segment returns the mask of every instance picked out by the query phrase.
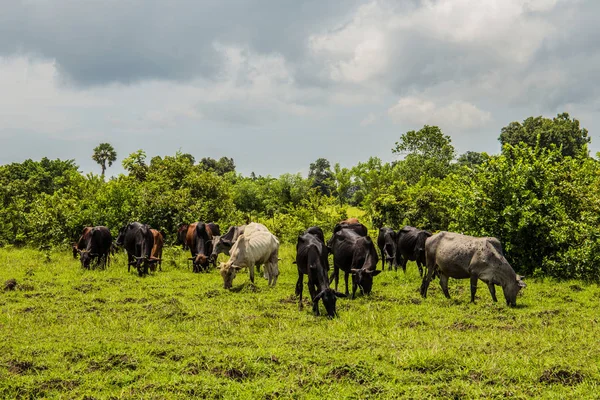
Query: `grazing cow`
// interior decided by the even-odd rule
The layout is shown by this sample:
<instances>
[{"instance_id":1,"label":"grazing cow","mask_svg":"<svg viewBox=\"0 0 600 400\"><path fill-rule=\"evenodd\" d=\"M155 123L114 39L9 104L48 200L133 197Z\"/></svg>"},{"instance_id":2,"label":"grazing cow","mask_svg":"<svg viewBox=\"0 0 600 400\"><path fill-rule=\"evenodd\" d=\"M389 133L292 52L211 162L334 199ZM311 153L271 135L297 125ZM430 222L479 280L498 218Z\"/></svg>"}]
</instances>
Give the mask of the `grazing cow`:
<instances>
[{"instance_id":1,"label":"grazing cow","mask_svg":"<svg viewBox=\"0 0 600 400\"><path fill-rule=\"evenodd\" d=\"M516 298L519 291L526 286L521 277L516 274L504 256L499 239L491 237L475 237L449 232L440 232L427 239L425 246L427 274L423 279L421 287L421 295L426 298L428 286L436 268L440 279L440 284L445 296L449 299L448 284L448 278L465 279L470 279L471 285L471 302L474 302L478 278L486 283L494 302L496 302L495 285L502 287L506 301L508 306L516 306Z\"/></svg>"},{"instance_id":2,"label":"grazing cow","mask_svg":"<svg viewBox=\"0 0 600 400\"><path fill-rule=\"evenodd\" d=\"M156 271L156 267L158 263L158 269L162 272L162 253L164 244L164 240L162 234L158 230L154 229L150 229L153 237L153 245L150 258L151 264L150 268L153 272Z\"/></svg>"},{"instance_id":3,"label":"grazing cow","mask_svg":"<svg viewBox=\"0 0 600 400\"><path fill-rule=\"evenodd\" d=\"M308 287L313 305L313 311L315 315L319 316L318 301L321 299L329 317L332 318L336 316L336 305L337 297L346 297L346 295L331 289L328 274L329 269L328 256L328 250L324 242L324 237L321 228L317 227L311 227L302 235L298 237L296 261L298 272L298 280L296 286L296 295L299 296L299 309L302 310L302 303L303 281L304 274L308 274Z\"/></svg>"},{"instance_id":4,"label":"grazing cow","mask_svg":"<svg viewBox=\"0 0 600 400\"><path fill-rule=\"evenodd\" d=\"M369 236L362 236L352 229L348 228L343 228L334 234L330 241L331 243L331 251L334 257L334 271L330 281L335 277L335 290L337 291L339 279L339 269L343 270L345 273L346 295L348 295L348 275L352 274L353 289L351 298L355 297L357 287L360 287L363 294L368 294L372 291L373 277L382 272L376 269L379 260L374 244Z\"/></svg>"},{"instance_id":5,"label":"grazing cow","mask_svg":"<svg viewBox=\"0 0 600 400\"><path fill-rule=\"evenodd\" d=\"M368 236L368 230L366 226L362 224L355 218L353 218L342 221L334 226L333 235L327 243L327 247L331 248L335 234L343 229L347 229L351 230L364 237Z\"/></svg>"},{"instance_id":6,"label":"grazing cow","mask_svg":"<svg viewBox=\"0 0 600 400\"><path fill-rule=\"evenodd\" d=\"M192 260L193 272L197 273L203 271L207 271L211 260L210 258L212 251L212 242L213 238L211 226L218 231L218 225L211 223L200 222L190 224L186 236L186 242L191 253L191 257L187 260Z\"/></svg>"},{"instance_id":7,"label":"grazing cow","mask_svg":"<svg viewBox=\"0 0 600 400\"><path fill-rule=\"evenodd\" d=\"M225 253L226 255L230 255L230 250L233 245L239 236L244 233L246 225L242 225L240 226L231 226L225 235L220 236L218 235L213 236L213 249L211 257L215 261L220 253Z\"/></svg>"},{"instance_id":8,"label":"grazing cow","mask_svg":"<svg viewBox=\"0 0 600 400\"><path fill-rule=\"evenodd\" d=\"M81 250L85 249L85 245L87 238L87 236L93 227L89 226L88 227L84 227L84 228L80 237L79 240L72 245L73 258L77 258L79 254L79 250Z\"/></svg>"},{"instance_id":9,"label":"grazing cow","mask_svg":"<svg viewBox=\"0 0 600 400\"><path fill-rule=\"evenodd\" d=\"M151 259L151 253L154 243L154 238L149 226L136 222L132 222L122 227L116 240L116 244L125 248L128 256L128 273L132 265L136 266L139 276L143 276L144 274L148 274L149 265L157 261Z\"/></svg>"},{"instance_id":10,"label":"grazing cow","mask_svg":"<svg viewBox=\"0 0 600 400\"><path fill-rule=\"evenodd\" d=\"M96 266L106 267L109 260L112 238L109 229L103 226L98 226L94 227L91 227L82 237L78 243L78 252L83 269L89 269L93 260Z\"/></svg>"},{"instance_id":11,"label":"grazing cow","mask_svg":"<svg viewBox=\"0 0 600 400\"><path fill-rule=\"evenodd\" d=\"M232 282L236 275L237 271L243 268L249 268L250 278L251 282L254 283L254 267L261 264L265 265L265 274L269 282L269 286L275 286L279 274L278 259L279 241L273 234L268 231L254 229L250 223L246 228L244 234L239 236L230 251L231 257L226 263L221 263L220 270L224 283L224 288L228 289L232 287Z\"/></svg>"},{"instance_id":12,"label":"grazing cow","mask_svg":"<svg viewBox=\"0 0 600 400\"><path fill-rule=\"evenodd\" d=\"M176 243L177 244L178 244L182 245L182 250L188 250L187 242L186 239L187 233L189 226L189 224L181 224L178 228L177 232Z\"/></svg>"},{"instance_id":13,"label":"grazing cow","mask_svg":"<svg viewBox=\"0 0 600 400\"><path fill-rule=\"evenodd\" d=\"M393 266L396 271L397 269L396 256L397 236L396 232L392 229L388 227L383 227L379 229L379 233L377 241L378 247L380 251L382 260L382 270L385 270L385 265L387 261L388 264L388 270L392 271L391 270Z\"/></svg>"},{"instance_id":14,"label":"grazing cow","mask_svg":"<svg viewBox=\"0 0 600 400\"><path fill-rule=\"evenodd\" d=\"M423 266L426 262L425 257L425 243L427 239L433 235L430 232L409 226L406 226L398 231L397 236L396 258L396 262L406 273L406 266L408 261L416 261L421 278L424 275Z\"/></svg>"}]
</instances>

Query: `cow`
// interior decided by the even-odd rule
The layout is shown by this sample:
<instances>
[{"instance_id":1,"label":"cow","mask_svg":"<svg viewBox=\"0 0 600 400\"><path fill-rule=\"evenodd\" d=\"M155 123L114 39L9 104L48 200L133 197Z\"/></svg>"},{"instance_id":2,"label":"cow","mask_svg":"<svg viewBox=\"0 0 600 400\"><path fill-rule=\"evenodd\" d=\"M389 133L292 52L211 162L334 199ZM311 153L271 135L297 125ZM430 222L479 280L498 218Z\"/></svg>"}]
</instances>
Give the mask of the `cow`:
<instances>
[{"instance_id":1,"label":"cow","mask_svg":"<svg viewBox=\"0 0 600 400\"><path fill-rule=\"evenodd\" d=\"M421 296L426 297L429 284L436 268L440 281L440 285L446 298L450 298L448 290L448 278L463 279L470 279L471 285L471 302L474 302L478 278L487 284L493 301L496 302L495 285L501 286L508 306L516 306L516 298L519 291L526 286L522 277L516 274L504 256L500 241L493 237L476 237L443 231L431 236L426 240L425 247L427 274L423 279L421 287Z\"/></svg>"},{"instance_id":2,"label":"cow","mask_svg":"<svg viewBox=\"0 0 600 400\"><path fill-rule=\"evenodd\" d=\"M73 258L76 259L79 255L79 250L81 250L85 249L85 245L87 237L87 236L92 229L93 227L89 226L88 227L84 227L84 228L80 237L78 241L74 243L73 242L72 248Z\"/></svg>"},{"instance_id":3,"label":"cow","mask_svg":"<svg viewBox=\"0 0 600 400\"><path fill-rule=\"evenodd\" d=\"M268 231L252 229L250 223L246 228L244 234L239 236L230 251L230 259L225 263L220 263L220 272L224 282L224 289L230 289L237 272L243 268L249 268L250 278L251 282L254 283L254 267L261 264L265 265L265 274L269 282L269 286L275 286L279 274L278 261L279 241L273 234Z\"/></svg>"},{"instance_id":4,"label":"cow","mask_svg":"<svg viewBox=\"0 0 600 400\"><path fill-rule=\"evenodd\" d=\"M382 260L382 270L385 270L386 261L388 264L388 270L391 271L393 266L396 271L397 269L396 255L397 241L397 236L396 232L392 229L388 227L383 227L379 229L379 233L377 241L378 247L380 251Z\"/></svg>"},{"instance_id":5,"label":"cow","mask_svg":"<svg viewBox=\"0 0 600 400\"><path fill-rule=\"evenodd\" d=\"M425 257L425 243L427 239L433 235L430 232L409 226L405 226L397 232L396 261L397 265L400 265L404 272L406 272L407 261L416 261L419 270L420 278L424 276L423 266L426 262Z\"/></svg>"},{"instance_id":6,"label":"cow","mask_svg":"<svg viewBox=\"0 0 600 400\"><path fill-rule=\"evenodd\" d=\"M102 268L106 268L109 260L112 241L112 237L108 228L101 226L94 227L89 227L80 240L77 245L78 246L77 250L83 268L89 269L93 260L96 266L102 266Z\"/></svg>"},{"instance_id":7,"label":"cow","mask_svg":"<svg viewBox=\"0 0 600 400\"><path fill-rule=\"evenodd\" d=\"M153 237L153 245L151 253L150 259L152 263L150 268L153 272L156 271L156 267L158 263L158 269L162 272L162 253L164 244L164 240L162 234L158 230L154 229L150 229Z\"/></svg>"},{"instance_id":8,"label":"cow","mask_svg":"<svg viewBox=\"0 0 600 400\"><path fill-rule=\"evenodd\" d=\"M346 227L336 232L330 240L331 246L331 252L333 253L334 271L331 277L330 281L335 279L335 290L337 291L339 279L339 269L345 272L346 295L349 295L348 286L348 275L352 274L353 289L351 298L354 299L357 287L360 287L363 294L370 294L373 282L373 277L382 272L376 269L379 259L374 244L369 236L362 236L352 229Z\"/></svg>"},{"instance_id":9,"label":"cow","mask_svg":"<svg viewBox=\"0 0 600 400\"><path fill-rule=\"evenodd\" d=\"M319 313L318 303L321 299L329 317L332 318L336 316L336 305L337 297L346 297L346 295L329 288L330 283L328 276L329 267L328 256L328 250L324 242L324 236L320 227L311 227L303 234L298 237L296 261L298 272L298 280L296 286L296 295L299 296L299 309L302 310L302 302L303 282L304 274L308 275L308 288L310 293L313 306L313 312L317 317Z\"/></svg>"},{"instance_id":10,"label":"cow","mask_svg":"<svg viewBox=\"0 0 600 400\"><path fill-rule=\"evenodd\" d=\"M123 247L126 251L128 256L128 273L132 265L135 265L139 275L142 276L148 273L149 265L158 260L151 260L151 254L154 243L154 238L149 226L138 222L133 222L124 226L119 230L119 234L116 240L116 244Z\"/></svg>"},{"instance_id":11,"label":"cow","mask_svg":"<svg viewBox=\"0 0 600 400\"><path fill-rule=\"evenodd\" d=\"M192 260L193 272L197 273L203 271L207 271L211 260L210 258L212 253L212 242L213 238L212 233L212 229L219 230L218 225L211 223L205 223L201 221L189 225L186 237L186 242L192 256L187 260ZM216 266L215 262L212 263Z\"/></svg>"},{"instance_id":12,"label":"cow","mask_svg":"<svg viewBox=\"0 0 600 400\"><path fill-rule=\"evenodd\" d=\"M240 235L244 234L246 227L249 227L249 232L256 230L269 231L265 225L258 223L251 222L246 225L236 226L230 227L227 233L222 236L213 236L213 249L211 257L212 261L216 262L219 253L224 253L229 256L231 248ZM260 265L257 265L256 268L258 273L260 274ZM269 279L265 271L264 278Z\"/></svg>"},{"instance_id":13,"label":"cow","mask_svg":"<svg viewBox=\"0 0 600 400\"><path fill-rule=\"evenodd\" d=\"M182 250L188 250L187 242L186 239L187 233L189 226L189 224L182 224L178 227L176 239L176 244L181 245L182 245Z\"/></svg>"}]
</instances>

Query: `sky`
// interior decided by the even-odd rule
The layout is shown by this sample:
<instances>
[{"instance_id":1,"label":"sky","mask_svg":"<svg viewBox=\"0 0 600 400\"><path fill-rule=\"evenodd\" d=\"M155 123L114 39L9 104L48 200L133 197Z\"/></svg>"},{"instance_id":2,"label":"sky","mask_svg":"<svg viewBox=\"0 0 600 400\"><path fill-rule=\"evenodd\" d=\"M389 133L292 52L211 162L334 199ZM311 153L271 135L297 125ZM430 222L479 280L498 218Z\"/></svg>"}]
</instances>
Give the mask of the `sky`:
<instances>
[{"instance_id":1,"label":"sky","mask_svg":"<svg viewBox=\"0 0 600 400\"><path fill-rule=\"evenodd\" d=\"M498 137L502 127L533 115L551 117L566 110L591 132L591 154L600 150L598 134L600 105L600 2L589 0L221 0L15 0L1 5L0 25L0 164L47 157L75 160L83 172L100 172L90 155L100 142L112 143L119 157L107 174L122 173L121 159L141 148L149 157L186 152L197 158L231 156L241 174L275 175L308 171L309 164L322 157L348 168L375 155L388 162L397 158L390 150L403 133L436 124L451 138L458 154L470 151L500 152Z\"/></svg>"}]
</instances>

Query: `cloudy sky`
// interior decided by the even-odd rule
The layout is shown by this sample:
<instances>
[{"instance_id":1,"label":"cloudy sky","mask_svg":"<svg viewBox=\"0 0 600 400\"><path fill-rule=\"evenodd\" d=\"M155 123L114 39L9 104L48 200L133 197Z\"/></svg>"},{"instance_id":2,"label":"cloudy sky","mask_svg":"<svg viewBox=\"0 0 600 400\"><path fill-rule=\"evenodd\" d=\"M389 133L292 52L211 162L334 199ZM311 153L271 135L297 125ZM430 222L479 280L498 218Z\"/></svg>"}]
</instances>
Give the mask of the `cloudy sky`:
<instances>
[{"instance_id":1,"label":"cloudy sky","mask_svg":"<svg viewBox=\"0 0 600 400\"><path fill-rule=\"evenodd\" d=\"M499 152L499 128L532 115L552 116L566 110L591 131L593 153L599 150L600 62L600 3L590 0L276 0L15 0L2 5L0 28L0 164L32 158L74 158L84 172L99 170L89 156L99 142L113 143L120 157L109 173L121 172L120 159L140 148L149 155L172 155L178 150L201 157L233 157L241 173L273 174L307 171L308 164L321 156L348 167L375 155L387 161L395 159L390 150L403 132L428 124L440 126L451 137L458 152L475 151Z\"/></svg>"}]
</instances>

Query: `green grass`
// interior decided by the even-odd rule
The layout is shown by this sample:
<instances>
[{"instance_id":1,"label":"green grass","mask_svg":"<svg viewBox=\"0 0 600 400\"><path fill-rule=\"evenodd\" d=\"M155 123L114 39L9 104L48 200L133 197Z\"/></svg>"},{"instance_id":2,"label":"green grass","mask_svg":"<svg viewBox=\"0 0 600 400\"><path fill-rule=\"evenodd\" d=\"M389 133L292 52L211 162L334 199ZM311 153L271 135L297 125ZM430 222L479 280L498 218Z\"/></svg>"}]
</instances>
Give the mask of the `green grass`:
<instances>
[{"instance_id":1,"label":"green grass","mask_svg":"<svg viewBox=\"0 0 600 400\"><path fill-rule=\"evenodd\" d=\"M67 251L50 253L48 258L36 251L0 249L0 398L193 398L505 398L588 398L596 396L600 376L599 313L600 287L579 282L529 281L515 309L492 303L486 287L481 283L476 304L469 304L468 281L451 281L451 301L444 298L437 282L432 283L428 299L421 299L417 290L420 283L416 266L410 263L408 274L385 272L376 277L372 296L338 300L339 318L313 317L308 302L300 312L293 294L297 276L292 245L282 247L278 287L271 289L261 277L253 287L246 273L237 274L232 292L222 289L222 279L216 271L196 275L186 268L187 253L171 248L165 250L163 270L141 280L133 271L128 275L124 255L119 254L107 271L83 271ZM15 277L17 289L2 291L4 281Z\"/></svg>"}]
</instances>

